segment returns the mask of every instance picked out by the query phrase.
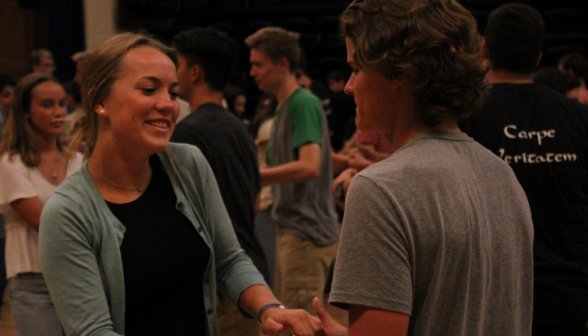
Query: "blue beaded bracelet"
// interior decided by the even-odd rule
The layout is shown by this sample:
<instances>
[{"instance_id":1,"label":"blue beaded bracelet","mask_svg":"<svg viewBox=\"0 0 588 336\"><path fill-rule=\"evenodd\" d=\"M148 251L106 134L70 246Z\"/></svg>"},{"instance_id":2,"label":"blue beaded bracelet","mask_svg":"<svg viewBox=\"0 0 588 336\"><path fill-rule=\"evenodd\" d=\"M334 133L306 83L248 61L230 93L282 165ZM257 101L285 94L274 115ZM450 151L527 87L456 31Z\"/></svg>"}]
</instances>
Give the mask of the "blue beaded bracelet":
<instances>
[{"instance_id":1,"label":"blue beaded bracelet","mask_svg":"<svg viewBox=\"0 0 588 336\"><path fill-rule=\"evenodd\" d=\"M283 304L279 303L269 303L260 308L257 315L258 320L261 324L261 317L262 315L267 309L276 307L279 308L284 309L286 308Z\"/></svg>"}]
</instances>

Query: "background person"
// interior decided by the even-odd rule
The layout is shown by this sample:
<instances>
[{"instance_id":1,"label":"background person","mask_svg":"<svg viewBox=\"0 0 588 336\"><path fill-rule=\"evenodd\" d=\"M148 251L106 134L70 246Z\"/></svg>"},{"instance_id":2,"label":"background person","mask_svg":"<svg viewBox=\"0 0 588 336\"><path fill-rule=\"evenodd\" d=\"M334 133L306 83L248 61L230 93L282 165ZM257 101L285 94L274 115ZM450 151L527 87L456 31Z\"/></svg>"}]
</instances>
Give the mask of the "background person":
<instances>
[{"instance_id":1,"label":"background person","mask_svg":"<svg viewBox=\"0 0 588 336\"><path fill-rule=\"evenodd\" d=\"M16 84L16 80L9 76L3 73L0 73L0 134L8 119L8 115L12 109L13 104L14 100L14 89Z\"/></svg>"},{"instance_id":2,"label":"background person","mask_svg":"<svg viewBox=\"0 0 588 336\"><path fill-rule=\"evenodd\" d=\"M532 305L532 258L533 226L526 196L508 165L460 131L457 121L467 117L481 105L486 86L480 58L476 22L470 13L455 0L355 0L341 15L341 29L346 39L348 62L353 70L345 90L354 96L357 106L356 124L359 130L388 133L397 149L389 158L372 165L353 177L345 205L345 212L330 303L349 310L349 330L337 327L315 299L315 306L329 335L529 335L531 331Z\"/></svg>"},{"instance_id":3,"label":"background person","mask_svg":"<svg viewBox=\"0 0 588 336\"><path fill-rule=\"evenodd\" d=\"M16 85L16 81L12 78L4 73L0 73L0 141L2 137L2 132L5 126L14 101L14 86ZM7 285L5 259L5 236L6 238L5 224L6 224L4 215L0 212L0 309L3 304L4 291Z\"/></svg>"},{"instance_id":4,"label":"background person","mask_svg":"<svg viewBox=\"0 0 588 336\"><path fill-rule=\"evenodd\" d=\"M578 79L567 73L562 72L556 68L542 68L535 72L533 78L533 82L550 88L571 99L579 101L580 95L581 83ZM588 104L588 102L581 102L585 104Z\"/></svg>"},{"instance_id":5,"label":"background person","mask_svg":"<svg viewBox=\"0 0 588 336\"><path fill-rule=\"evenodd\" d=\"M60 318L68 335L214 335L218 333L215 306L217 288L245 313L259 318L265 334L274 335L292 327L297 334L312 335L320 330L320 323L305 312L283 309L265 284L262 277L240 247L225 208L213 172L199 149L191 145L169 143L179 112L176 52L157 41L139 34L123 33L112 37L99 47L87 61L82 78L85 113L78 122L80 127L68 149L71 154L83 149L87 159L80 171L67 180L47 203L41 217L40 248L41 262Z\"/></svg>"},{"instance_id":6,"label":"background person","mask_svg":"<svg viewBox=\"0 0 588 336\"><path fill-rule=\"evenodd\" d=\"M545 87L533 83L533 72L540 61L545 33L545 24L538 10L524 4L507 4L499 7L490 14L481 51L482 56L491 67L486 76L492 86L482 109L460 125L462 130L510 165L527 195L531 209L535 235L534 240L533 335L586 335L588 318L588 217L588 186L585 173L588 168L588 108Z\"/></svg>"},{"instance_id":7,"label":"background person","mask_svg":"<svg viewBox=\"0 0 588 336\"><path fill-rule=\"evenodd\" d=\"M298 42L298 35L278 27L266 27L246 38L245 43L250 47L251 75L255 80L260 90L272 92L277 101L277 110L270 134L266 160L269 167L260 170L263 184L272 184L272 216L277 223L276 285L277 296L289 307L311 310L313 296L322 297L331 265L334 261L339 233L339 225L334 204L329 193L333 174L328 126L320 101L316 96L299 86L295 74L302 51Z\"/></svg>"},{"instance_id":8,"label":"background person","mask_svg":"<svg viewBox=\"0 0 588 336\"><path fill-rule=\"evenodd\" d=\"M91 51L87 50L86 51L82 51L78 52L71 56L72 61L74 61L76 66L76 73L74 79L74 81L78 83L78 85L80 85L82 81L82 75L86 62L92 53Z\"/></svg>"},{"instance_id":9,"label":"background person","mask_svg":"<svg viewBox=\"0 0 588 336\"><path fill-rule=\"evenodd\" d=\"M227 104L227 110L234 114L238 119L242 121L249 130L249 128L252 122L251 120L245 118L247 98L245 90L239 87L232 86L228 86L224 91L223 96Z\"/></svg>"},{"instance_id":10,"label":"background person","mask_svg":"<svg viewBox=\"0 0 588 336\"><path fill-rule=\"evenodd\" d=\"M348 132L349 125L354 123L356 114L355 112L356 106L352 96L348 95L343 91L345 84L347 78L341 70L333 70L328 75L328 86L332 93L330 100L329 108L327 116L329 127L331 144L334 151L338 152L342 150L346 141L350 137L348 133L353 134L354 129L350 132Z\"/></svg>"},{"instance_id":11,"label":"background person","mask_svg":"<svg viewBox=\"0 0 588 336\"><path fill-rule=\"evenodd\" d=\"M62 335L62 329L42 274L38 250L38 234L41 211L44 205L60 183L69 175L79 169L81 162L81 156L75 156L70 165L66 164L64 152L59 139L67 111L66 107L67 101L65 90L55 78L46 74L34 73L23 78L16 87L13 111L10 115L0 143L0 211L6 218L6 272L8 279L11 310L18 333L23 336L46 335Z\"/></svg>"},{"instance_id":12,"label":"background person","mask_svg":"<svg viewBox=\"0 0 588 336\"><path fill-rule=\"evenodd\" d=\"M237 43L224 33L210 28L197 28L179 33L174 39L173 43L178 52L178 80L180 84L178 91L181 97L188 101L193 112L177 125L171 138L172 142L191 144L199 148L211 167L217 181L221 195L240 245L267 282L270 276L268 264L263 250L255 234L255 223L256 205L261 187L256 146L244 125L230 112L222 106L224 90L236 64L237 58ZM260 336L260 325L256 320L244 318L236 307L220 292L217 296L217 315L220 335ZM229 104L235 101L227 100Z\"/></svg>"},{"instance_id":13,"label":"background person","mask_svg":"<svg viewBox=\"0 0 588 336\"><path fill-rule=\"evenodd\" d=\"M579 101L587 105L588 105L588 90L587 86L588 80L588 60L584 54L578 53L572 53L562 56L558 62L558 67L561 71L571 75L575 77L579 80L581 84L578 97Z\"/></svg>"},{"instance_id":14,"label":"background person","mask_svg":"<svg viewBox=\"0 0 588 336\"><path fill-rule=\"evenodd\" d=\"M43 73L48 75L52 75L56 68L54 61L53 55L49 50L43 49L36 49L31 52L30 57L31 65L33 73Z\"/></svg>"}]
</instances>

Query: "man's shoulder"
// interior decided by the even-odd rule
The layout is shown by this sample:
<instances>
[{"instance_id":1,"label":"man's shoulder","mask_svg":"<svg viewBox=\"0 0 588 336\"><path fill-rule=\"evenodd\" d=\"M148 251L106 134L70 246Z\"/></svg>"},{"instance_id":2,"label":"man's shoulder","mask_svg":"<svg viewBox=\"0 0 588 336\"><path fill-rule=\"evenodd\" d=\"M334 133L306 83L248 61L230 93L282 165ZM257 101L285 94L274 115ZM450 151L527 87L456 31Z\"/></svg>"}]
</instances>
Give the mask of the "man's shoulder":
<instances>
[{"instance_id":1,"label":"man's shoulder","mask_svg":"<svg viewBox=\"0 0 588 336\"><path fill-rule=\"evenodd\" d=\"M199 106L181 121L178 124L179 127L180 125L187 126L192 126L196 127L202 125L206 125L206 120L214 120L219 119L224 120L231 116L229 112L222 106L217 104L211 103L207 103Z\"/></svg>"},{"instance_id":2,"label":"man's shoulder","mask_svg":"<svg viewBox=\"0 0 588 336\"><path fill-rule=\"evenodd\" d=\"M291 96L287 99L290 105L295 106L302 104L303 105L312 104L320 106L318 107L322 106L320 101L318 97L312 93L306 90L302 89L297 89L297 90L293 92Z\"/></svg>"},{"instance_id":3,"label":"man's shoulder","mask_svg":"<svg viewBox=\"0 0 588 336\"><path fill-rule=\"evenodd\" d=\"M194 111L180 122L176 126L174 133L181 133L198 131L198 135L228 133L228 132L248 135L246 128L241 121L222 106L217 104L205 104L200 106Z\"/></svg>"},{"instance_id":4,"label":"man's shoulder","mask_svg":"<svg viewBox=\"0 0 588 336\"><path fill-rule=\"evenodd\" d=\"M484 107L493 106L493 103L503 103L507 107L510 103L513 108L512 102L517 101L523 104L534 107L538 109L555 106L567 109L573 111L577 111L588 110L588 107L559 93L552 89L538 84L496 84L491 87L487 102Z\"/></svg>"}]
</instances>

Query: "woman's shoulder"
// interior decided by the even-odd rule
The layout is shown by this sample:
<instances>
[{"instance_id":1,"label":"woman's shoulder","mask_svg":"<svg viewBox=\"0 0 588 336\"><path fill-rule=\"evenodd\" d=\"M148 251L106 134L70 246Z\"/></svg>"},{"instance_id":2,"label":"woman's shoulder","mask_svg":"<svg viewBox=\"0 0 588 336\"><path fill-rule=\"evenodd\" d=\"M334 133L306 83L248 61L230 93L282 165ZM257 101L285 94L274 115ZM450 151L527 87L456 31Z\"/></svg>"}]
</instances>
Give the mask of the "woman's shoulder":
<instances>
[{"instance_id":1,"label":"woman's shoulder","mask_svg":"<svg viewBox=\"0 0 588 336\"><path fill-rule=\"evenodd\" d=\"M68 176L73 174L78 171L79 171L82 166L84 159L82 154L78 153L77 153L69 160L67 168L67 174Z\"/></svg>"},{"instance_id":2,"label":"woman's shoulder","mask_svg":"<svg viewBox=\"0 0 588 336\"><path fill-rule=\"evenodd\" d=\"M9 152L4 152L4 153L0 155L0 165L6 167L8 166L12 168L16 168L27 169L26 165L24 163L21 158L21 154L12 154Z\"/></svg>"},{"instance_id":3,"label":"woman's shoulder","mask_svg":"<svg viewBox=\"0 0 588 336\"><path fill-rule=\"evenodd\" d=\"M160 151L159 156L165 167L169 168L176 173L180 180L189 183L194 183L200 187L208 181L214 178L214 174L207 160L200 150L195 146L187 144L170 143L167 151L161 152Z\"/></svg>"},{"instance_id":4,"label":"woman's shoulder","mask_svg":"<svg viewBox=\"0 0 588 336\"><path fill-rule=\"evenodd\" d=\"M65 219L78 218L94 218L96 213L100 208L100 199L97 198L97 190L93 190L93 185L85 175L81 168L71 175L62 182L49 199L43 208L43 214L54 219L61 218L61 221L68 221Z\"/></svg>"},{"instance_id":5,"label":"woman's shoulder","mask_svg":"<svg viewBox=\"0 0 588 336\"><path fill-rule=\"evenodd\" d=\"M198 165L207 162L204 156L199 148L195 146L190 144L180 143L169 143L168 151L171 156L177 163L181 167L192 164L193 165ZM168 159L165 154L163 151L163 156Z\"/></svg>"}]
</instances>

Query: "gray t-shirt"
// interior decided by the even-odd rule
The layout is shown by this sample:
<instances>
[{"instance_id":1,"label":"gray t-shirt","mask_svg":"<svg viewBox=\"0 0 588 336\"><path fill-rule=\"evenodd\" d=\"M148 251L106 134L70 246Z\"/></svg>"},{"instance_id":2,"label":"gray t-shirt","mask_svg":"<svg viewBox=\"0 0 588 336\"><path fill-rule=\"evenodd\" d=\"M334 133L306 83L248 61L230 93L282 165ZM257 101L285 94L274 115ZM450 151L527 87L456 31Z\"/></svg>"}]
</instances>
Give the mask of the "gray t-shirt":
<instances>
[{"instance_id":1,"label":"gray t-shirt","mask_svg":"<svg viewBox=\"0 0 588 336\"><path fill-rule=\"evenodd\" d=\"M283 165L299 159L298 150L300 146L310 143L318 143L321 147L321 167L319 176L313 180L296 183L277 183L272 185L273 206L272 215L276 221L278 232L293 235L305 240L309 240L319 246L325 246L333 244L339 239L339 226L333 198L330 191L333 175L330 140L327 123L320 102L317 97L303 89L297 89L282 105L277 112L268 144L267 157L268 164L272 166Z\"/></svg>"},{"instance_id":2,"label":"gray t-shirt","mask_svg":"<svg viewBox=\"0 0 588 336\"><path fill-rule=\"evenodd\" d=\"M434 131L419 135L387 159L364 170L353 179L348 195L330 302L345 309L351 304L410 314L409 335L531 335L533 271L532 255L533 229L530 211L526 196L508 165L463 133Z\"/></svg>"}]
</instances>

